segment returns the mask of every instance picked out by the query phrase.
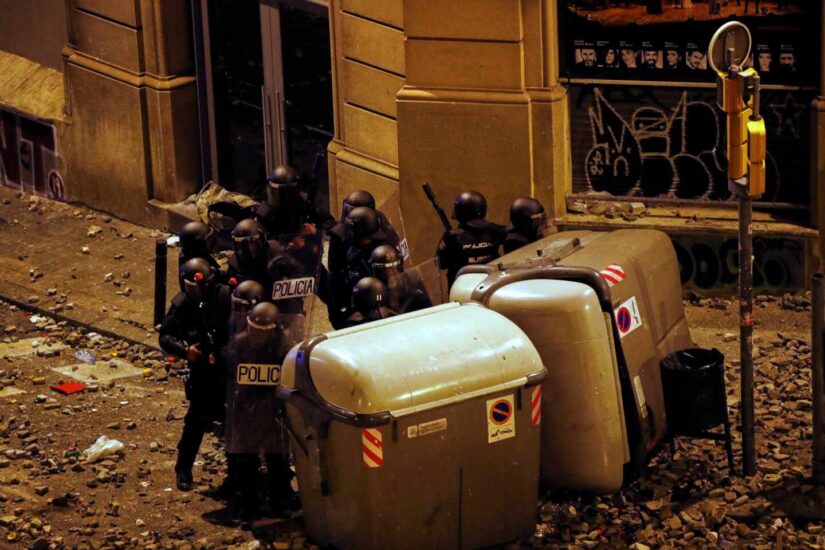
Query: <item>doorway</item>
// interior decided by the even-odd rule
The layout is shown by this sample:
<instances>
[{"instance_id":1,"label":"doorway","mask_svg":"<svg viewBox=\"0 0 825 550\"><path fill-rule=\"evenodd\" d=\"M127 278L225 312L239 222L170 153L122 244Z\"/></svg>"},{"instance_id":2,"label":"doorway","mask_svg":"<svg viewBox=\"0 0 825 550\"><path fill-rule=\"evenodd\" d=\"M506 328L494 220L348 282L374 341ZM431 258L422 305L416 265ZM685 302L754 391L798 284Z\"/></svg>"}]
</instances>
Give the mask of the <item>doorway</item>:
<instances>
[{"instance_id":1,"label":"doorway","mask_svg":"<svg viewBox=\"0 0 825 550\"><path fill-rule=\"evenodd\" d=\"M326 148L333 135L333 107L328 8L325 0L261 0L257 2L238 2L234 0L192 0L201 4L192 12L200 16L201 44L198 76L202 106L201 113L202 148L209 162L204 162L204 182L213 180L225 188L261 199L265 196L265 178L279 164L288 163L298 170L307 191L315 194L318 204L328 208L328 180L326 162Z\"/></svg>"}]
</instances>

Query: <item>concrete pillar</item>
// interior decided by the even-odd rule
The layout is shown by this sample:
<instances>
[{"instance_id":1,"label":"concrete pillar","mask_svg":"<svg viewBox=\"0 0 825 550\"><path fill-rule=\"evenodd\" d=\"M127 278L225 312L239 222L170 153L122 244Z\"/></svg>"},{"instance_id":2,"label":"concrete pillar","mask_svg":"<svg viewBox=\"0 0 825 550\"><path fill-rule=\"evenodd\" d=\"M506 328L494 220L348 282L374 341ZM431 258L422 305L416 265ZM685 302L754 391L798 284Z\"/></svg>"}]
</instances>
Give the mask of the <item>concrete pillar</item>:
<instances>
[{"instance_id":1,"label":"concrete pillar","mask_svg":"<svg viewBox=\"0 0 825 550\"><path fill-rule=\"evenodd\" d=\"M70 120L66 133L65 156L71 171L71 181L67 183L68 197L136 221L153 221L155 214L147 201L179 202L195 189L199 166L197 100L191 42L191 23L188 0L68 0L69 45L63 51L67 93L67 110Z\"/></svg>"},{"instance_id":2,"label":"concrete pillar","mask_svg":"<svg viewBox=\"0 0 825 550\"><path fill-rule=\"evenodd\" d=\"M569 177L565 93L558 83L555 1L551 0L440 0L437 11L430 0L404 0L404 22L407 82L398 95L398 148L402 212L414 262L431 257L442 229L420 188L425 181L431 183L445 209L449 209L455 196L463 190L475 189L487 196L490 218L505 224L510 203L519 195L535 195L552 213L558 210L556 203Z\"/></svg>"}]
</instances>

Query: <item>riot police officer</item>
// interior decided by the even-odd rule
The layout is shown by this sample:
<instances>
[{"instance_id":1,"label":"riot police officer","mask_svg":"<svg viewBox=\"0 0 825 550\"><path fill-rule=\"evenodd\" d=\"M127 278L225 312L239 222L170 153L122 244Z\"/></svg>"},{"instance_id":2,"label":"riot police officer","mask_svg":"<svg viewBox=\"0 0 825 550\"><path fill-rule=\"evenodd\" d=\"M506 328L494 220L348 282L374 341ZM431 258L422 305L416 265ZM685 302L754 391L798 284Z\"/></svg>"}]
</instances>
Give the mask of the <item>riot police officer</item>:
<instances>
[{"instance_id":1,"label":"riot police officer","mask_svg":"<svg viewBox=\"0 0 825 550\"><path fill-rule=\"evenodd\" d=\"M232 292L231 297L231 301L230 334L233 335L242 332L246 329L247 316L250 310L256 305L266 300L267 294L264 288L259 282L252 280L246 280L239 283Z\"/></svg>"},{"instance_id":2,"label":"riot police officer","mask_svg":"<svg viewBox=\"0 0 825 550\"><path fill-rule=\"evenodd\" d=\"M539 201L530 197L520 197L513 202L510 209L510 225L507 229L507 233L503 245L504 252L508 253L543 237L542 233L545 227L546 219L546 211Z\"/></svg>"},{"instance_id":3,"label":"riot police officer","mask_svg":"<svg viewBox=\"0 0 825 550\"><path fill-rule=\"evenodd\" d=\"M297 172L291 166L281 165L267 179L267 200L257 208L255 216L268 238L273 238L279 235L290 234L305 232L313 233L320 229L328 229L334 224L334 220L330 214L317 206L305 192L300 191Z\"/></svg>"},{"instance_id":4,"label":"riot police officer","mask_svg":"<svg viewBox=\"0 0 825 550\"><path fill-rule=\"evenodd\" d=\"M179 268L190 259L195 258L202 258L207 260L216 272L220 270L220 266L211 254L209 247L208 241L210 230L206 225L198 221L191 221L184 225L178 235L180 243L181 249L179 256Z\"/></svg>"},{"instance_id":5,"label":"riot police officer","mask_svg":"<svg viewBox=\"0 0 825 550\"><path fill-rule=\"evenodd\" d=\"M397 314L388 307L388 289L380 280L374 277L365 277L358 281L352 289L352 307L354 311L347 319L346 326L350 327L394 316Z\"/></svg>"},{"instance_id":6,"label":"riot police officer","mask_svg":"<svg viewBox=\"0 0 825 550\"><path fill-rule=\"evenodd\" d=\"M159 344L166 353L186 361L189 371L185 384L185 392L190 404L184 419L183 431L178 446L178 455L175 467L177 485L180 490L190 490L193 482L192 467L204 434L212 429L214 422L222 418L225 391L223 373L219 365L219 352L228 340L228 293L226 287L216 283L214 271L206 259L195 258L186 262L180 270L184 291L175 296L159 331Z\"/></svg>"},{"instance_id":7,"label":"riot police officer","mask_svg":"<svg viewBox=\"0 0 825 550\"><path fill-rule=\"evenodd\" d=\"M403 262L400 252L394 247L389 245L382 245L377 247L372 251L369 261L373 276L381 281L388 288L388 307L395 312L400 314L423 309L432 305L422 281L413 273L405 273Z\"/></svg>"},{"instance_id":8,"label":"riot police officer","mask_svg":"<svg viewBox=\"0 0 825 550\"><path fill-rule=\"evenodd\" d=\"M278 368L294 340L281 322L278 306L263 301L252 308L248 316L245 330L235 335L227 349L228 385L225 442L227 451L237 470L237 480L240 493L240 517L243 522L253 521L258 511L258 478L259 453L263 451L267 467L267 489L272 511L279 515L288 515L294 495L290 485L291 473L288 463L288 449L287 436L281 421L285 412L282 402L277 398L276 389L280 372Z\"/></svg>"},{"instance_id":9,"label":"riot police officer","mask_svg":"<svg viewBox=\"0 0 825 550\"><path fill-rule=\"evenodd\" d=\"M474 191L467 191L462 193L455 199L452 217L459 222L459 227L445 232L440 240L436 254L441 268L447 270L448 284L452 285L459 270L465 265L487 263L499 257L500 253L499 249L505 237L506 229L502 226L485 219L487 208L486 200L481 193Z\"/></svg>"},{"instance_id":10,"label":"riot police officer","mask_svg":"<svg viewBox=\"0 0 825 550\"><path fill-rule=\"evenodd\" d=\"M269 261L280 253L281 248L277 243L266 240L262 229L258 221L252 218L239 221L232 232L234 255L230 258L228 266L228 275L240 282L251 279L257 281L266 287L270 287L271 279L268 268Z\"/></svg>"},{"instance_id":11,"label":"riot police officer","mask_svg":"<svg viewBox=\"0 0 825 550\"><path fill-rule=\"evenodd\" d=\"M373 210L378 220L376 230L380 230L388 242L397 247L400 246L400 237L381 210L375 209L375 198L366 190L355 190L343 200L341 220L329 231L328 263L331 288L335 307L331 313L331 317L338 315L338 324L333 320L333 325L339 324L347 316L340 313L347 311L349 303L351 286L348 285L347 252L352 244L351 233L347 228L347 217L354 208L364 207Z\"/></svg>"}]
</instances>

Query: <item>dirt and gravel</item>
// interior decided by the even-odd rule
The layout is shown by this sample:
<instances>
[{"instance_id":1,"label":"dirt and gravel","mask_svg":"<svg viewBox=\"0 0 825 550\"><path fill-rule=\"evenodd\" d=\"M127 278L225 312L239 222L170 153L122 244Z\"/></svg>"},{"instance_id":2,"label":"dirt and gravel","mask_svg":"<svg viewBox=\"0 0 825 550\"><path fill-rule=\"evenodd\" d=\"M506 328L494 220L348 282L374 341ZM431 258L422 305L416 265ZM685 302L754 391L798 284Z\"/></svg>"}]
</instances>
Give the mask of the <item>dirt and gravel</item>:
<instances>
[{"instance_id":1,"label":"dirt and gravel","mask_svg":"<svg viewBox=\"0 0 825 550\"><path fill-rule=\"evenodd\" d=\"M27 392L0 398L0 538L12 548L312 548L312 542L303 534L300 513L288 520L262 518L250 532L233 525L229 508L210 494L223 477L224 461L218 440L209 435L195 468L196 490L187 494L175 490L172 469L185 403L177 370L181 365L168 363L158 351L103 337L0 302L0 396L13 389ZM665 448L652 460L649 470L617 495L595 497L558 493L544 494L538 505L539 520L534 537L513 543L512 547L557 548L601 547L626 548L825 548L825 488L810 483L811 436L809 297L802 295L781 298L759 297L757 307L756 386L760 473L751 479L729 476L722 444L680 438L675 456ZM696 300L685 302L695 341L703 347L718 347L728 358L728 393L733 423L738 423L738 341L733 331L736 304L722 299ZM140 375L91 385L90 390L64 397L49 388L69 378L50 369L91 359L103 362L117 357L140 369ZM96 463L87 463L77 454L105 434L124 443L124 451ZM29 355L8 357L16 342L40 337ZM46 345L51 342L68 346L59 352Z\"/></svg>"}]
</instances>

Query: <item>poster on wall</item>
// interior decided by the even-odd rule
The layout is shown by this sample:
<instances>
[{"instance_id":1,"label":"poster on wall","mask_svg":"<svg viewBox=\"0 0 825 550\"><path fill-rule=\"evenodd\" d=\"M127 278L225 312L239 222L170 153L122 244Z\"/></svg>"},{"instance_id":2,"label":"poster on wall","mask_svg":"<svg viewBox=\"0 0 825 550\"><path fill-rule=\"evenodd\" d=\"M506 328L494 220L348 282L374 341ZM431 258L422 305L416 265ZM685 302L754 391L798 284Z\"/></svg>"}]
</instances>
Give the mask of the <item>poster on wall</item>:
<instances>
[{"instance_id":1,"label":"poster on wall","mask_svg":"<svg viewBox=\"0 0 825 550\"><path fill-rule=\"evenodd\" d=\"M709 40L718 27L728 20L738 20L749 26L753 38L753 53L748 63L758 69L765 84L783 84L797 86L815 85L818 77L819 63L819 3L811 0L768 1L752 0L559 0L562 58L562 74L572 78L586 78L646 81L651 80L702 81L712 82L715 78L706 58Z\"/></svg>"},{"instance_id":2,"label":"poster on wall","mask_svg":"<svg viewBox=\"0 0 825 550\"><path fill-rule=\"evenodd\" d=\"M716 105L716 89L614 85L598 86L580 84L570 86L573 193L609 193L616 196L704 200L731 200L726 174L725 118ZM767 128L766 193L760 200L799 206L808 205L809 127L810 105L815 92L784 90L764 90L761 96L761 110Z\"/></svg>"}]
</instances>

